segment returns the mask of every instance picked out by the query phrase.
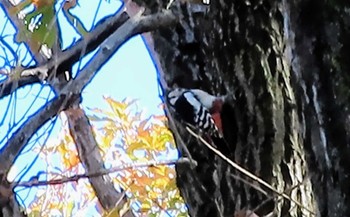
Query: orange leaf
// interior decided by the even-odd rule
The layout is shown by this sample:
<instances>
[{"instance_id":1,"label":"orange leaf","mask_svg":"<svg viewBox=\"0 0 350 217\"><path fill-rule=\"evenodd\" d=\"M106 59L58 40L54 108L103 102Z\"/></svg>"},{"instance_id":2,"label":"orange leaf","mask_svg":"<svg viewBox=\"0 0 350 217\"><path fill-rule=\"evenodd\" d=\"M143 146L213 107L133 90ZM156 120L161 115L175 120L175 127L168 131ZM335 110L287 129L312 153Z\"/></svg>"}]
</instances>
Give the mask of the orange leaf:
<instances>
[{"instance_id":1,"label":"orange leaf","mask_svg":"<svg viewBox=\"0 0 350 217\"><path fill-rule=\"evenodd\" d=\"M54 0L32 0L32 3L38 8L40 8L44 6L50 6L54 4Z\"/></svg>"},{"instance_id":2,"label":"orange leaf","mask_svg":"<svg viewBox=\"0 0 350 217\"><path fill-rule=\"evenodd\" d=\"M167 176L166 171L167 171L166 168L168 167L164 166L152 166L154 167L150 167L150 170L155 174L157 174L161 176Z\"/></svg>"},{"instance_id":3,"label":"orange leaf","mask_svg":"<svg viewBox=\"0 0 350 217\"><path fill-rule=\"evenodd\" d=\"M69 169L73 167L74 167L79 164L80 160L77 154L70 154L69 159L70 168Z\"/></svg>"}]
</instances>

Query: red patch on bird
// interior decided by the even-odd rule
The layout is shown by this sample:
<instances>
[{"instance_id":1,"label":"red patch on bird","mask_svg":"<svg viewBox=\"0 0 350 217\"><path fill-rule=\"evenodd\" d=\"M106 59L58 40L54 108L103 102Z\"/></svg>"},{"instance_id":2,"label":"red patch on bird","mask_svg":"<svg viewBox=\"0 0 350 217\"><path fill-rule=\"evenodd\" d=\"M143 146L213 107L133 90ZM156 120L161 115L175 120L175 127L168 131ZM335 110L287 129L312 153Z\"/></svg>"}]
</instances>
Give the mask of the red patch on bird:
<instances>
[{"instance_id":1,"label":"red patch on bird","mask_svg":"<svg viewBox=\"0 0 350 217\"><path fill-rule=\"evenodd\" d=\"M222 109L223 103L222 99L217 99L213 101L213 104L211 110L210 108L210 113L212 114L216 113L220 113Z\"/></svg>"},{"instance_id":2,"label":"red patch on bird","mask_svg":"<svg viewBox=\"0 0 350 217\"><path fill-rule=\"evenodd\" d=\"M213 117L214 122L219 130L221 134L222 132L222 122L220 112L217 112L212 114L212 119Z\"/></svg>"}]
</instances>

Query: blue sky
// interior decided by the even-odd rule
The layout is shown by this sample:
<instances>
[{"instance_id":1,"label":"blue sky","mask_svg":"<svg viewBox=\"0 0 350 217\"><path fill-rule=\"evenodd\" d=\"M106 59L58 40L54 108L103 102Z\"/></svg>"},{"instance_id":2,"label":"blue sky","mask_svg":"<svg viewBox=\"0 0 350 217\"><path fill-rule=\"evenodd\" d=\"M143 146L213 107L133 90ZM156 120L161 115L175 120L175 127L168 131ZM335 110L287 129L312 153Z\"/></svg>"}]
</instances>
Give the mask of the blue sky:
<instances>
[{"instance_id":1,"label":"blue sky","mask_svg":"<svg viewBox=\"0 0 350 217\"><path fill-rule=\"evenodd\" d=\"M82 106L85 108L94 108L98 107L103 109L107 108L107 104L103 101L103 96L110 96L117 100L122 100L127 97L139 100L135 109L144 110L146 116L153 114L163 114L163 111L158 107L161 102L159 96L156 69L141 36L135 36L124 45L113 56L102 68L83 92L83 99ZM36 85L19 89L15 95L6 97L0 100L0 148L4 145L13 132L32 114L39 108L49 99L54 97L48 86ZM121 6L121 2L115 0L107 1L103 0L99 1L81 0L79 2L80 6L72 9L72 13L77 14L86 28L90 30L93 25L106 15L116 13ZM33 137L29 145L23 152L16 162L16 172L26 170L32 162L36 156L36 153L28 150L35 146L39 147L46 142L47 133L47 128L51 129L53 132L50 138L55 137L61 126L60 120L58 118L56 122L52 127L49 123L43 127L38 134ZM7 19L6 15L0 7L0 28L2 40L11 46L16 52L21 54L22 61L25 65L31 62L30 58L23 43L19 45L14 42L14 37L15 29ZM59 12L58 17L62 31L63 41L63 47L67 48L74 42L80 38L79 34L71 27L61 12ZM45 164L37 160L35 164L23 178L22 180L27 180L39 171L45 171ZM13 58L8 50L4 49L0 49L0 68L5 64L4 60ZM80 69L93 55L92 53L81 62ZM177 154L175 150L171 155L176 158ZM92 16L94 11L98 11L97 16ZM76 64L74 68L76 71L79 64ZM60 10L58 6L55 10Z\"/></svg>"}]
</instances>

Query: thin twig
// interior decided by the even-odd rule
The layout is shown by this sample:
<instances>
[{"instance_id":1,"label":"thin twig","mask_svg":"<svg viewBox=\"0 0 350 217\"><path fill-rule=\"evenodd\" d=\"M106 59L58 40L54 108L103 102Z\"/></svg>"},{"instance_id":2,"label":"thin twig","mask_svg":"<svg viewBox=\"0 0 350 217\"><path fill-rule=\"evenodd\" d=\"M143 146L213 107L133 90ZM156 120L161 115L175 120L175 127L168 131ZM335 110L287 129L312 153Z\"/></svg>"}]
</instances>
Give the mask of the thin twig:
<instances>
[{"instance_id":1,"label":"thin twig","mask_svg":"<svg viewBox=\"0 0 350 217\"><path fill-rule=\"evenodd\" d=\"M183 164L187 164L191 163L188 158L181 158L177 160L152 161L140 163L135 164L135 163L126 164L116 167L114 167L110 169L101 170L101 171L89 174L79 174L68 177L64 177L60 179L57 179L45 181L38 181L39 177L33 177L29 180L31 181L21 182L15 182L11 185L14 187L29 187L40 186L53 185L57 185L70 182L75 182L81 179L82 179L101 176L106 175L120 171L128 169L131 169L143 167L150 167L164 165Z\"/></svg>"},{"instance_id":2,"label":"thin twig","mask_svg":"<svg viewBox=\"0 0 350 217\"><path fill-rule=\"evenodd\" d=\"M285 193L284 192L280 192L268 183L262 179L258 177L249 171L243 168L239 165L228 158L223 154L212 146L207 142L199 135L194 132L188 127L186 127L186 130L192 135L196 138L198 139L212 151L220 157L230 165L248 177L259 183L272 191L278 195L286 199L295 203L295 204L311 213L311 214L315 215L317 214L307 207L306 207L300 203L301 202L295 200Z\"/></svg>"},{"instance_id":3,"label":"thin twig","mask_svg":"<svg viewBox=\"0 0 350 217\"><path fill-rule=\"evenodd\" d=\"M2 160L2 164L0 164L0 174L4 174L6 175L21 151L22 151L27 143L30 139L37 131L43 125L52 118L56 116L61 110L63 110L73 102L80 98L76 95L63 95L54 98L40 108L39 108L37 112L27 118L23 125L16 130L7 141L3 147L0 153L0 159Z\"/></svg>"}]
</instances>

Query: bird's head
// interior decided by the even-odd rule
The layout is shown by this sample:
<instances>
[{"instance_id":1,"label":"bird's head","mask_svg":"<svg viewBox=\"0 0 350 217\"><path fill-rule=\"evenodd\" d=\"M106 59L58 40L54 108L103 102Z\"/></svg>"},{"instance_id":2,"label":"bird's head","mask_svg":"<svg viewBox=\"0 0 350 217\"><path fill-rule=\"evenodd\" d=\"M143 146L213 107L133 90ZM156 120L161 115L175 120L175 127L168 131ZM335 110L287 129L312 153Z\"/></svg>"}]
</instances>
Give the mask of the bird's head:
<instances>
[{"instance_id":1,"label":"bird's head","mask_svg":"<svg viewBox=\"0 0 350 217\"><path fill-rule=\"evenodd\" d=\"M166 92L166 97L167 101L171 106L175 106L176 100L184 93L186 89L182 88L175 88L173 89L168 89Z\"/></svg>"}]
</instances>

